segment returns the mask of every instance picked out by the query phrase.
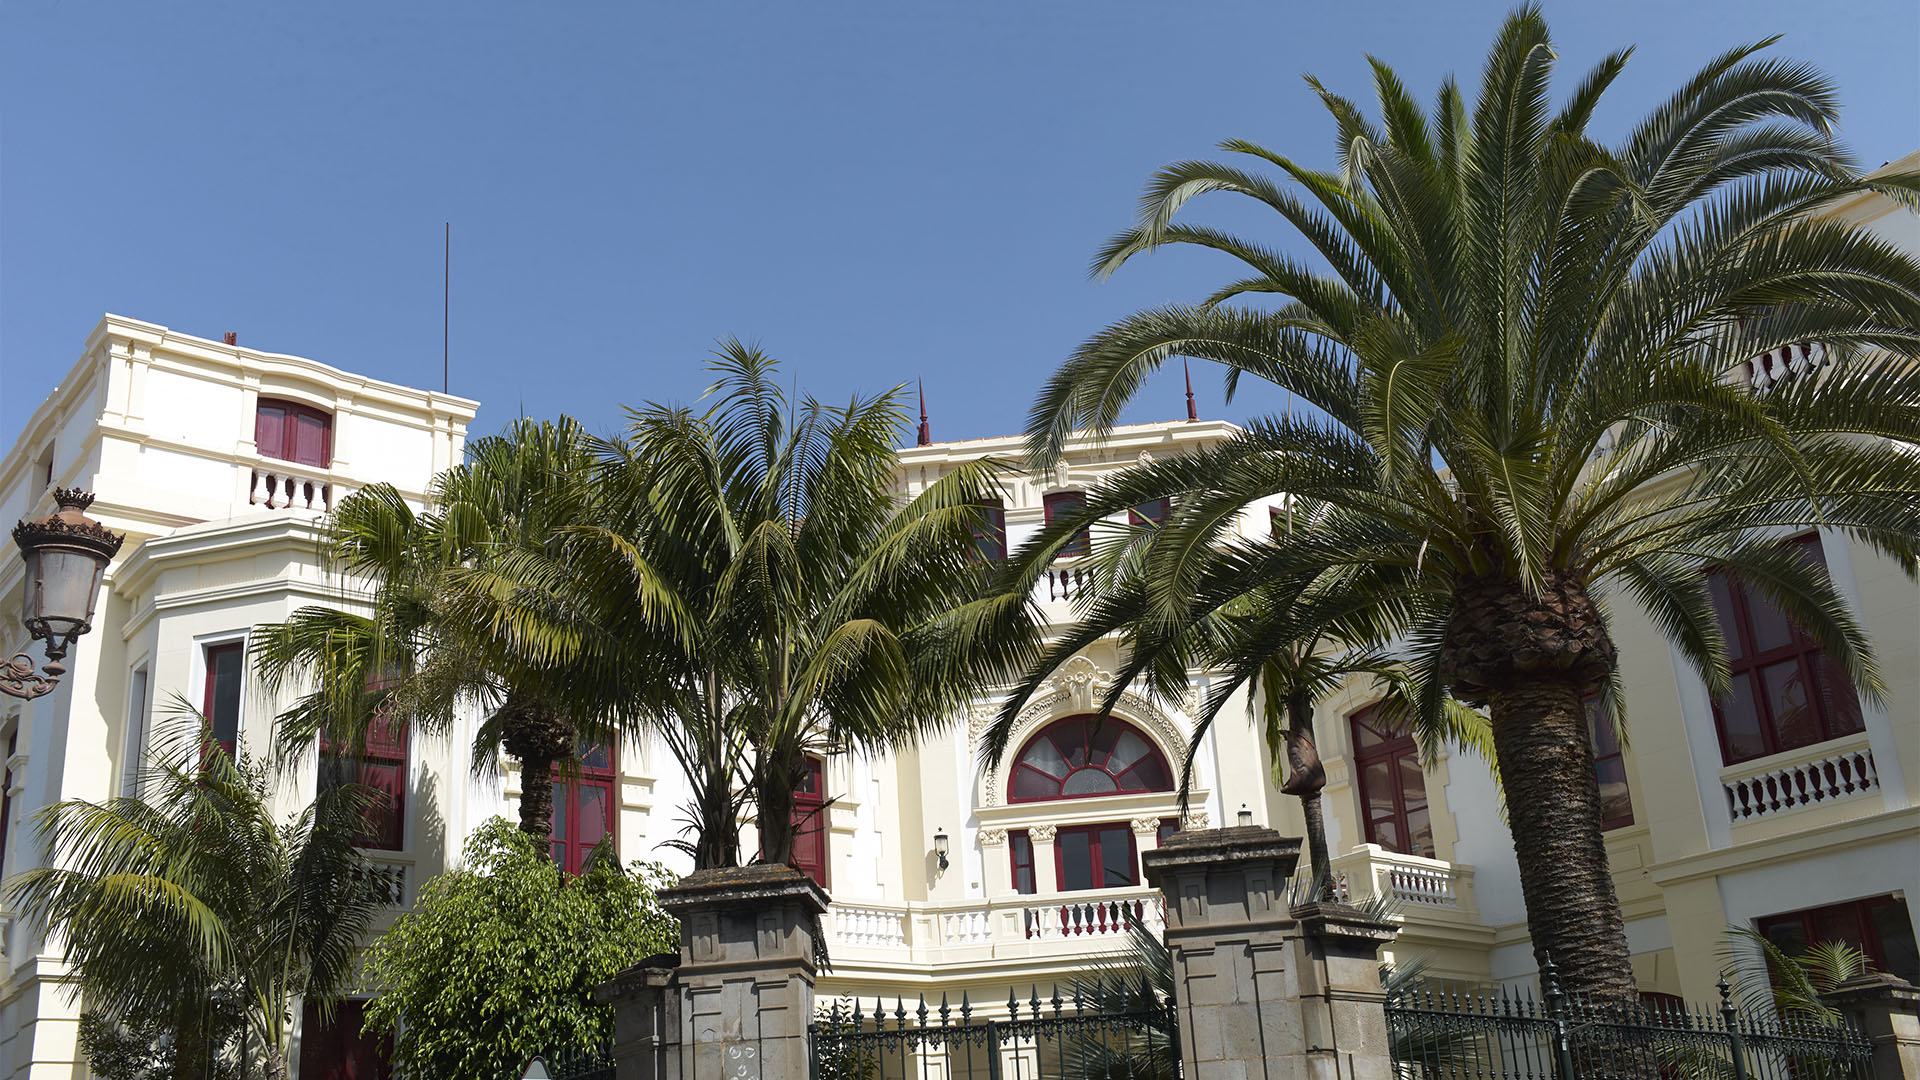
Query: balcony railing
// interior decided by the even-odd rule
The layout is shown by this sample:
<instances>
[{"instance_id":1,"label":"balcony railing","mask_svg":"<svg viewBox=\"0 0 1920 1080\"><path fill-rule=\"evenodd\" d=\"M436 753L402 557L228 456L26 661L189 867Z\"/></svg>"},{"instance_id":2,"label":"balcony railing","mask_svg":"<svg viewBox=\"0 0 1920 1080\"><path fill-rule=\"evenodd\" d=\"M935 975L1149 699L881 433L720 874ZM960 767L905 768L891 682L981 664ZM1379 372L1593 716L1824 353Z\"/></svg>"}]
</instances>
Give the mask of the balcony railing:
<instances>
[{"instance_id":1,"label":"balcony railing","mask_svg":"<svg viewBox=\"0 0 1920 1080\"><path fill-rule=\"evenodd\" d=\"M1827 744L1808 748L1796 757L1783 761L1778 757L1723 770L1721 778L1732 822L1738 823L1877 790L1880 782L1871 750L1862 739L1841 745Z\"/></svg>"},{"instance_id":2,"label":"balcony railing","mask_svg":"<svg viewBox=\"0 0 1920 1080\"><path fill-rule=\"evenodd\" d=\"M1754 390L1761 391L1792 378L1813 373L1829 360L1829 352L1823 344L1816 342L1806 342L1782 346L1751 358L1742 369L1736 368L1736 375L1744 374L1745 379Z\"/></svg>"},{"instance_id":3,"label":"balcony railing","mask_svg":"<svg viewBox=\"0 0 1920 1080\"><path fill-rule=\"evenodd\" d=\"M252 469L248 500L250 504L271 509L299 509L330 512L347 493L323 470L280 462L263 462Z\"/></svg>"},{"instance_id":4,"label":"balcony railing","mask_svg":"<svg viewBox=\"0 0 1920 1080\"><path fill-rule=\"evenodd\" d=\"M1441 911L1471 914L1476 911L1472 890L1472 868L1429 858L1393 853L1377 845L1365 844L1332 861L1334 897L1342 902L1367 897L1390 897L1401 905L1400 915L1407 918L1421 911Z\"/></svg>"},{"instance_id":5,"label":"balcony railing","mask_svg":"<svg viewBox=\"0 0 1920 1080\"><path fill-rule=\"evenodd\" d=\"M1088 950L1119 949L1126 945L1130 915L1157 933L1164 928L1164 904L1159 892L1149 887L1066 892L1049 896L1017 895L986 900L916 903L834 902L827 919L829 944L837 956L866 957L891 963L936 963L950 960L1084 955Z\"/></svg>"}]
</instances>

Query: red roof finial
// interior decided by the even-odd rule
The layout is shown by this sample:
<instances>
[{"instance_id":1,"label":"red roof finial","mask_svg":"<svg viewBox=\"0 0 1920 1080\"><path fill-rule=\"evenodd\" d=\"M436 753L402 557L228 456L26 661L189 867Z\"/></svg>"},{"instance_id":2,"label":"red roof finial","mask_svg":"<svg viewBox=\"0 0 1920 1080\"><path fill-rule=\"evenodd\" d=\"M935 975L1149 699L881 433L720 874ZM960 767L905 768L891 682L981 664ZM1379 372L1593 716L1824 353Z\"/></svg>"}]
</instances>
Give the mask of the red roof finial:
<instances>
[{"instance_id":1,"label":"red roof finial","mask_svg":"<svg viewBox=\"0 0 1920 1080\"><path fill-rule=\"evenodd\" d=\"M1185 375L1187 415L1188 421L1198 421L1198 417L1194 393L1192 388L1189 362L1183 357L1183 371Z\"/></svg>"},{"instance_id":2,"label":"red roof finial","mask_svg":"<svg viewBox=\"0 0 1920 1080\"><path fill-rule=\"evenodd\" d=\"M918 430L917 445L923 446L930 445L933 441L926 407L924 389L924 381L922 378L919 382L920 421Z\"/></svg>"}]
</instances>

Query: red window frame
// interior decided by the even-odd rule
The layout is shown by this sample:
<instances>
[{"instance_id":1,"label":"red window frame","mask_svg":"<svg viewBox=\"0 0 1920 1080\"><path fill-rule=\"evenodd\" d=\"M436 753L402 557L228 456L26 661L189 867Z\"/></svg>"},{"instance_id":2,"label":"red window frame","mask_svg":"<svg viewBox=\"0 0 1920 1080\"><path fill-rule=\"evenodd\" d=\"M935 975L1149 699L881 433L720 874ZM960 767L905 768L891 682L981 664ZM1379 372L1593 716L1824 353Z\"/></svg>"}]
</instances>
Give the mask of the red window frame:
<instances>
[{"instance_id":1,"label":"red window frame","mask_svg":"<svg viewBox=\"0 0 1920 1080\"><path fill-rule=\"evenodd\" d=\"M1155 843L1156 847L1163 846L1172 835L1180 830L1179 818L1163 818L1156 829Z\"/></svg>"},{"instance_id":2,"label":"red window frame","mask_svg":"<svg viewBox=\"0 0 1920 1080\"><path fill-rule=\"evenodd\" d=\"M331 463L331 414L311 406L285 399L261 397L256 406L255 448L261 456L324 468ZM310 437L303 440L303 433Z\"/></svg>"},{"instance_id":3,"label":"red window frame","mask_svg":"<svg viewBox=\"0 0 1920 1080\"><path fill-rule=\"evenodd\" d=\"M1024 830L1009 832L1008 839L1011 878L1015 892L1021 895L1033 895L1037 893L1037 872L1030 834Z\"/></svg>"},{"instance_id":4,"label":"red window frame","mask_svg":"<svg viewBox=\"0 0 1920 1080\"><path fill-rule=\"evenodd\" d=\"M567 875L579 875L592 849L610 837L618 851L618 770L616 749L597 744L582 753L571 775L553 781L553 820L550 849L553 860ZM599 836L583 828L585 816L580 811L592 796L598 799L601 810Z\"/></svg>"},{"instance_id":5,"label":"red window frame","mask_svg":"<svg viewBox=\"0 0 1920 1080\"><path fill-rule=\"evenodd\" d=\"M240 733L241 709L245 681L244 658L244 642L237 641L203 646L203 659L205 670L202 711L208 722L215 742L231 757L237 756L237 741ZM232 672L232 681L223 688L220 677L223 670Z\"/></svg>"},{"instance_id":6,"label":"red window frame","mask_svg":"<svg viewBox=\"0 0 1920 1080\"><path fill-rule=\"evenodd\" d=\"M1004 506L1000 500L986 500L976 504L982 515L982 520L977 521L971 529L979 558L990 563L1004 562L1008 556L1007 535Z\"/></svg>"},{"instance_id":7,"label":"red window frame","mask_svg":"<svg viewBox=\"0 0 1920 1080\"><path fill-rule=\"evenodd\" d=\"M368 849L398 851L404 850L406 792L409 784L409 739L406 725L395 723L384 709L376 711L358 764L350 759L351 749L323 737L320 746L321 761L320 784L323 791L336 784L350 782L374 789L380 796L366 810L358 846Z\"/></svg>"},{"instance_id":8,"label":"red window frame","mask_svg":"<svg viewBox=\"0 0 1920 1080\"><path fill-rule=\"evenodd\" d=\"M1112 717L1100 718L1088 715L1077 715L1056 720L1040 730L1024 744L1007 779L1009 802L1022 803L1095 798L1173 790L1173 773L1160 749L1151 738L1134 726ZM1114 791L1068 794L1064 788L1074 775L1087 770L1103 772L1114 781ZM1029 763L1029 755L1043 739L1050 742L1069 768L1068 773L1057 777ZM1114 772L1109 766L1120 737L1130 733L1146 744L1147 752ZM1044 795L1017 794L1023 776L1036 777L1054 783L1055 791ZM1063 752L1057 736L1077 725L1080 729L1081 759L1076 763L1070 750ZM1093 757L1100 751L1091 744L1096 732L1115 731L1114 742L1097 762ZM1127 778L1137 774L1146 786L1131 788L1123 786Z\"/></svg>"},{"instance_id":9,"label":"red window frame","mask_svg":"<svg viewBox=\"0 0 1920 1080\"><path fill-rule=\"evenodd\" d=\"M0 875L4 874L10 861L10 835L12 775L10 763L17 751L18 729L9 733L6 752L8 764L4 771L4 780L0 780L0 784L5 785L0 790Z\"/></svg>"},{"instance_id":10,"label":"red window frame","mask_svg":"<svg viewBox=\"0 0 1920 1080\"><path fill-rule=\"evenodd\" d=\"M1163 525L1169 516L1171 508L1171 499L1162 497L1135 506L1129 509L1129 525L1135 528L1151 528L1156 529Z\"/></svg>"},{"instance_id":11,"label":"red window frame","mask_svg":"<svg viewBox=\"0 0 1920 1080\"><path fill-rule=\"evenodd\" d=\"M1634 822L1629 782L1623 751L1616 726L1596 694L1585 700L1585 711L1595 759L1596 783L1600 789L1603 831L1629 826ZM1618 785L1618 798L1612 814L1608 813L1608 788L1610 784Z\"/></svg>"},{"instance_id":12,"label":"red window frame","mask_svg":"<svg viewBox=\"0 0 1920 1080\"><path fill-rule=\"evenodd\" d=\"M805 760L805 770L794 791L791 819L794 830L793 864L825 889L829 882L827 799L823 760L809 755Z\"/></svg>"},{"instance_id":13,"label":"red window frame","mask_svg":"<svg viewBox=\"0 0 1920 1080\"><path fill-rule=\"evenodd\" d=\"M322 1023L319 1012L319 1002L308 998L303 1009L298 1076L303 1080L388 1080L393 1074L389 1063L393 1050L392 1035L376 1036L363 1031L365 1002L355 998L336 1002L332 1023Z\"/></svg>"},{"instance_id":14,"label":"red window frame","mask_svg":"<svg viewBox=\"0 0 1920 1080\"><path fill-rule=\"evenodd\" d=\"M1721 570L1708 574L1709 591L1729 653L1729 670L1734 686L1733 695L1713 703L1713 713L1724 765L1731 765L1824 742L1865 730L1857 693L1840 668L1801 629L1764 598L1752 595L1736 578ZM1783 732L1777 700L1797 688L1810 721ZM1755 614L1785 632L1785 640L1761 650ZM1789 540L1824 569L1824 554L1816 534ZM1769 686L1769 674L1784 675L1788 681L1779 687Z\"/></svg>"},{"instance_id":15,"label":"red window frame","mask_svg":"<svg viewBox=\"0 0 1920 1080\"><path fill-rule=\"evenodd\" d=\"M1773 915L1756 920L1756 930L1791 956L1819 942L1841 941L1863 951L1877 969L1911 980L1920 977L1920 955L1916 954L1914 930L1904 902L1889 894ZM1883 931L1890 925L1897 933L1891 936Z\"/></svg>"},{"instance_id":16,"label":"red window frame","mask_svg":"<svg viewBox=\"0 0 1920 1080\"><path fill-rule=\"evenodd\" d=\"M1086 502L1086 492L1075 490L1051 492L1043 497L1044 518L1046 525L1051 526L1058 514L1072 514L1083 508ZM1086 556L1090 551L1090 531L1084 527L1064 544L1057 554L1057 558L1074 558Z\"/></svg>"},{"instance_id":17,"label":"red window frame","mask_svg":"<svg viewBox=\"0 0 1920 1080\"><path fill-rule=\"evenodd\" d=\"M1378 720L1379 706L1375 703L1350 715L1355 773L1367 841L1394 852L1434 858L1430 799L1426 795L1417 747L1410 733L1396 733ZM1385 793L1376 793L1368 778L1369 766L1385 763L1390 776L1398 779ZM1388 838L1380 826L1391 823L1397 828L1398 836L1406 837L1406 847L1421 849L1420 833L1425 835L1425 850L1406 851ZM1390 808L1384 813L1375 813L1375 794L1389 795ZM1409 774L1418 782L1418 806L1409 796ZM1424 814L1427 821L1419 834L1413 826L1414 814ZM1364 745L1363 730L1374 737L1373 745Z\"/></svg>"},{"instance_id":18,"label":"red window frame","mask_svg":"<svg viewBox=\"0 0 1920 1080\"><path fill-rule=\"evenodd\" d=\"M1071 837L1085 835L1088 839L1086 875L1093 883L1087 888L1094 889L1135 887L1140 883L1140 870L1137 840L1128 822L1111 822L1088 825L1062 826L1055 831L1054 847L1057 889L1062 892L1082 890L1069 888L1067 877L1067 842ZM1105 844L1117 835L1124 837L1127 851L1126 862L1129 874L1125 880L1108 880Z\"/></svg>"}]
</instances>

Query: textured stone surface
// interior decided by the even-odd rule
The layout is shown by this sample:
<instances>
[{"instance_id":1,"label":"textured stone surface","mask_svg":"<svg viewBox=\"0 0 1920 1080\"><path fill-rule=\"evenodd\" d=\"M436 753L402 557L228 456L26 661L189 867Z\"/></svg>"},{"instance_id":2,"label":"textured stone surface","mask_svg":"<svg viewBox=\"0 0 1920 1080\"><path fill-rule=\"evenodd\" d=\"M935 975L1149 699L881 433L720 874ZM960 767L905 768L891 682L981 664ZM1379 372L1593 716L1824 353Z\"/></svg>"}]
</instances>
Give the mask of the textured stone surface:
<instances>
[{"instance_id":1,"label":"textured stone surface","mask_svg":"<svg viewBox=\"0 0 1920 1080\"><path fill-rule=\"evenodd\" d=\"M1843 983L1827 996L1828 1001L1855 1020L1874 1045L1874 1075L1885 1080L1920 1080L1920 990L1896 976L1880 973L1860 975Z\"/></svg>"}]
</instances>

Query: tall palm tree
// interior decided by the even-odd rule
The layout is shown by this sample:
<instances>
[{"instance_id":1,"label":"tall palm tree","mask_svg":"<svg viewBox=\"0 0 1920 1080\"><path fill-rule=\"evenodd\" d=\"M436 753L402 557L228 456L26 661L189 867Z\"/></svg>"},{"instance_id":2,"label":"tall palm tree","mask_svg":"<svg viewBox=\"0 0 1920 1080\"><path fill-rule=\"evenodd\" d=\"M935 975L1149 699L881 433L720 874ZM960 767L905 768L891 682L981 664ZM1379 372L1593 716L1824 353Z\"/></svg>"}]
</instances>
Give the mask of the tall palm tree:
<instances>
[{"instance_id":1,"label":"tall palm tree","mask_svg":"<svg viewBox=\"0 0 1920 1080\"><path fill-rule=\"evenodd\" d=\"M160 727L136 797L59 802L39 812L42 863L8 882L8 898L62 940L90 1009L111 1016L152 1016L158 1007L174 1037L172 1076L200 1080L221 1048L247 1056L257 1048L268 1080L285 1080L294 1003L304 997L329 1009L354 978L356 953L387 889L354 845L363 823L368 793L349 785L326 793L288 822L275 818L270 778L260 767L235 761L211 736L191 706L179 701L174 721ZM236 1001L247 1025L244 1034L214 1030L212 1001Z\"/></svg>"},{"instance_id":2,"label":"tall palm tree","mask_svg":"<svg viewBox=\"0 0 1920 1080\"><path fill-rule=\"evenodd\" d=\"M1382 119L1309 80L1338 129L1336 170L1315 169L1248 141L1222 144L1254 167L1198 160L1168 166L1148 186L1138 224L1111 241L1094 263L1100 275L1167 244L1204 247L1237 259L1240 273L1198 304L1145 310L1094 335L1054 375L1031 412L1031 451L1041 463L1056 457L1069 431L1109 428L1148 374L1176 355L1221 363L1230 392L1244 376L1271 381L1312 407L1302 415L1254 420L1236 439L1180 460L1145 465L1042 534L1026 551L1029 566L1054 554L1087 519L1170 493L1185 502L1158 542L1143 616L1175 624L1266 591L1363 606L1404 644L1425 716L1451 695L1488 711L1537 959L1554 958L1573 990L1623 997L1634 991L1623 924L1607 865L1583 697L1611 692L1616 672L1605 598L1627 596L1646 610L1718 696L1729 691L1725 648L1702 568L1725 567L1803 626L1854 683L1872 693L1880 684L1862 632L1824 573L1775 541L1784 531L1822 525L1882 551L1913 573L1920 547L1920 264L1880 239L1816 212L1843 197L1872 191L1914 207L1920 177L1860 174L1833 142L1834 87L1809 66L1760 56L1768 42L1733 49L1709 63L1614 145L1597 141L1588 123L1629 53L1608 55L1556 109L1548 94L1556 54L1540 11L1528 6L1505 20L1471 103L1449 78L1429 113L1384 62L1372 61ZM1190 198L1210 191L1238 194L1273 212L1302 238L1325 270L1224 230L1175 220ZM1270 541L1227 543L1221 537L1241 506L1281 492L1320 509L1316 525ZM1730 373L1745 358L1816 340L1835 362L1760 391ZM1230 668L1229 680L1248 678L1275 648L1324 618L1274 610L1275 633Z\"/></svg>"},{"instance_id":3,"label":"tall palm tree","mask_svg":"<svg viewBox=\"0 0 1920 1080\"><path fill-rule=\"evenodd\" d=\"M895 445L907 421L901 389L832 407L807 395L793 401L777 385L777 363L758 349L728 340L717 353L712 406L703 412L657 405L634 413L628 440L607 446L609 527L581 530L581 577L596 582L612 635L628 649L629 715L658 732L690 778L695 792L693 853L700 868L735 864L741 803L751 800L763 861L782 864L793 858L795 791L808 753L885 750L949 724L978 692L1026 663L1034 610L1029 600L990 593L973 538L983 500L996 491L991 461L961 466L909 499L897 491Z\"/></svg>"},{"instance_id":4,"label":"tall palm tree","mask_svg":"<svg viewBox=\"0 0 1920 1080\"><path fill-rule=\"evenodd\" d=\"M337 572L371 587L370 614L319 606L302 608L283 623L259 627L251 640L256 666L269 695L297 686L308 688L280 718L276 738L284 755L306 755L321 736L358 750L378 713L430 734L448 731L464 703L478 702L486 714L474 737L476 768L485 768L501 749L521 763L520 823L524 831L544 840L551 832L554 773L583 746L616 736L607 718L622 675L606 650L604 631L577 607L571 531L591 523L599 505L599 447L572 419L553 422L517 421L502 434L471 443L466 461L435 478L429 508L418 510L389 485L374 485L345 498L328 521L327 556Z\"/></svg>"}]
</instances>

